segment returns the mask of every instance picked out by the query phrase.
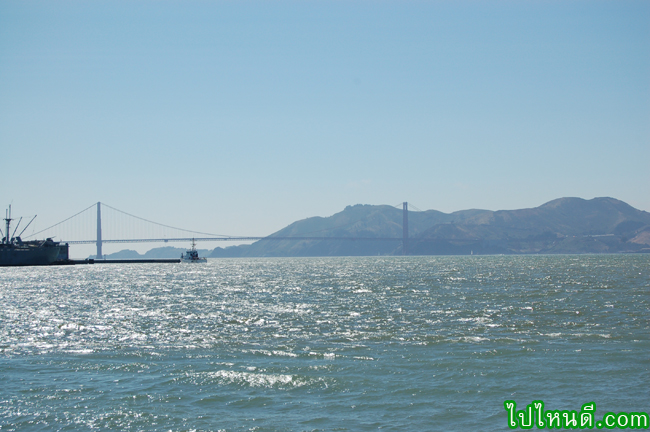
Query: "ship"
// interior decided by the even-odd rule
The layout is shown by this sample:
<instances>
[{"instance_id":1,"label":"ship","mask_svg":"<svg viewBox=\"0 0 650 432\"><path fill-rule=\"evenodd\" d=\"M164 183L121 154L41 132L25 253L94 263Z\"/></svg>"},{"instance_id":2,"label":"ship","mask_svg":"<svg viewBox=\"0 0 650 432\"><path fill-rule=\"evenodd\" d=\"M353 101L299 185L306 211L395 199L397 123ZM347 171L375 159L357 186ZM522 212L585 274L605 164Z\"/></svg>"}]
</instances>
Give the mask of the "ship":
<instances>
[{"instance_id":1,"label":"ship","mask_svg":"<svg viewBox=\"0 0 650 432\"><path fill-rule=\"evenodd\" d=\"M199 257L198 252L196 249L196 244L194 239L192 239L191 249L187 250L184 254L181 254L181 263L203 263L207 262L207 258L203 257Z\"/></svg>"},{"instance_id":2,"label":"ship","mask_svg":"<svg viewBox=\"0 0 650 432\"><path fill-rule=\"evenodd\" d=\"M5 232L0 231L3 237L0 246L0 266L27 266L50 265L54 264L65 263L69 261L69 245L66 243L57 242L50 238L43 240L35 240L23 241L20 237L35 218L36 216L28 223L18 236L14 236L23 218L21 218L15 228L13 234L10 235L11 221L11 207L10 205L5 218Z\"/></svg>"}]
</instances>

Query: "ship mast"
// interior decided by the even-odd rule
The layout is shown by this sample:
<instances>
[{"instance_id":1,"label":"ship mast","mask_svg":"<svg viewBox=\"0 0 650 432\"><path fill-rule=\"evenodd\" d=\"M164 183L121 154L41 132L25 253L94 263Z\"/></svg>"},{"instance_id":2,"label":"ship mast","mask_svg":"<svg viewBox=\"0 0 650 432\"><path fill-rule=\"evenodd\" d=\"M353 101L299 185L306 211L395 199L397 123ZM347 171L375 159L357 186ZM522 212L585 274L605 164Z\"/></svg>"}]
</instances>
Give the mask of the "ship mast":
<instances>
[{"instance_id":1,"label":"ship mast","mask_svg":"<svg viewBox=\"0 0 650 432\"><path fill-rule=\"evenodd\" d=\"M21 237L22 235L37 216L36 214L32 219L25 227L21 232L18 237Z\"/></svg>"},{"instance_id":2,"label":"ship mast","mask_svg":"<svg viewBox=\"0 0 650 432\"><path fill-rule=\"evenodd\" d=\"M3 239L3 243L9 244L10 242L9 236L10 230L11 213L11 205L9 205L9 209L7 210L6 211L6 219L5 217L6 225L6 237Z\"/></svg>"}]
</instances>

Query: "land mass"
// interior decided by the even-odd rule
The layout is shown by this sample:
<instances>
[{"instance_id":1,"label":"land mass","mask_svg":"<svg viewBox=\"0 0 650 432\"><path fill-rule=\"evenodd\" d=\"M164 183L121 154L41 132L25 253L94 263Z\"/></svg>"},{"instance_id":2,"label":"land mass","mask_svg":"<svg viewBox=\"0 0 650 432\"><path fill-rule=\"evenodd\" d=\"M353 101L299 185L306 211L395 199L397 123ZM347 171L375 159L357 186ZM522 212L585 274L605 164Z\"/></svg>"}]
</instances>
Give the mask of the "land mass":
<instances>
[{"instance_id":1,"label":"land mass","mask_svg":"<svg viewBox=\"0 0 650 432\"><path fill-rule=\"evenodd\" d=\"M596 198L589 200L578 198L560 198L531 209L493 211L472 209L447 214L435 210L408 212L409 237L405 253L412 255L484 254L545 254L650 252L650 213L636 209L622 201L612 198ZM269 236L269 240L260 240L250 245L215 248L208 257L288 257L321 256L400 255L404 252L401 209L383 205L353 205L329 217L313 217L298 221ZM279 239L289 237L310 237L313 239L293 240ZM363 238L366 240L353 240L345 238Z\"/></svg>"},{"instance_id":2,"label":"land mass","mask_svg":"<svg viewBox=\"0 0 650 432\"><path fill-rule=\"evenodd\" d=\"M187 248L165 247L161 247L157 248L154 248L148 251L144 254L141 254L134 250L127 249L104 256L107 259L161 259L178 258L187 251ZM199 249L198 251L200 256L208 256L212 251L205 249ZM95 258L94 254L91 258Z\"/></svg>"},{"instance_id":3,"label":"land mass","mask_svg":"<svg viewBox=\"0 0 650 432\"><path fill-rule=\"evenodd\" d=\"M622 201L607 197L588 200L577 198L560 198L531 209L490 211L474 209L445 213L434 210L408 212L409 236L405 252L403 240L403 210L385 205L360 205L348 206L344 210L329 217L313 217L295 222L264 239L249 245L233 246L211 250L199 250L200 255L214 258L229 257L279 257L401 255L450 255L479 254L564 254L597 253L629 253L650 252L650 213L636 209ZM131 250L125 250L106 256L110 258L178 258L185 249L170 247L154 248L143 255Z\"/></svg>"}]
</instances>

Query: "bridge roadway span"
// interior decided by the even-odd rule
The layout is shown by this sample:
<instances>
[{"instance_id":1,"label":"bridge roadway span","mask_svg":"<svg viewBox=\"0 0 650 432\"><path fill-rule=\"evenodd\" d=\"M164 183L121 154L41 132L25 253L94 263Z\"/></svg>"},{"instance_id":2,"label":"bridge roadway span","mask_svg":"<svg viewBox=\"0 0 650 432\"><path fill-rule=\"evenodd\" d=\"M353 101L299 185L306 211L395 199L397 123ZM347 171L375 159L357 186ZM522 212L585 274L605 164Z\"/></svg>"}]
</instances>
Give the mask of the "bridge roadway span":
<instances>
[{"instance_id":1,"label":"bridge roadway span","mask_svg":"<svg viewBox=\"0 0 650 432\"><path fill-rule=\"evenodd\" d=\"M196 237L184 238L148 239L102 239L101 243L121 243L172 242L207 241L248 241L269 240L278 241L287 240L298 241L303 240L307 241L322 240L336 240L359 241L403 241L404 239L400 237L289 237L285 236L263 237L254 237L246 236L238 237L235 236L231 237L210 237L200 238ZM82 240L70 241L60 240L64 243L73 244L95 244L98 240Z\"/></svg>"}]
</instances>

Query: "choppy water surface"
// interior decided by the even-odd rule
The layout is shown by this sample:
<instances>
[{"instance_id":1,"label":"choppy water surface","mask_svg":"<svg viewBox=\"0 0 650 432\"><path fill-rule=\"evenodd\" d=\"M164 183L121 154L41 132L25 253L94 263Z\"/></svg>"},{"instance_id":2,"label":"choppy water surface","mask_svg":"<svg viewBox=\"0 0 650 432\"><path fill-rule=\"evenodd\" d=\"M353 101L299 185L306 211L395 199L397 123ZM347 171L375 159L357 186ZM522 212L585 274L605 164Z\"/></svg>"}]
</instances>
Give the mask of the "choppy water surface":
<instances>
[{"instance_id":1,"label":"choppy water surface","mask_svg":"<svg viewBox=\"0 0 650 432\"><path fill-rule=\"evenodd\" d=\"M514 399L520 406L541 398L549 409L579 409L584 402L596 401L598 418L608 411L650 411L650 255L620 256L412 257L212 260L202 265L140 264L0 269L0 430L242 431L309 430L508 430L503 400Z\"/></svg>"}]
</instances>

